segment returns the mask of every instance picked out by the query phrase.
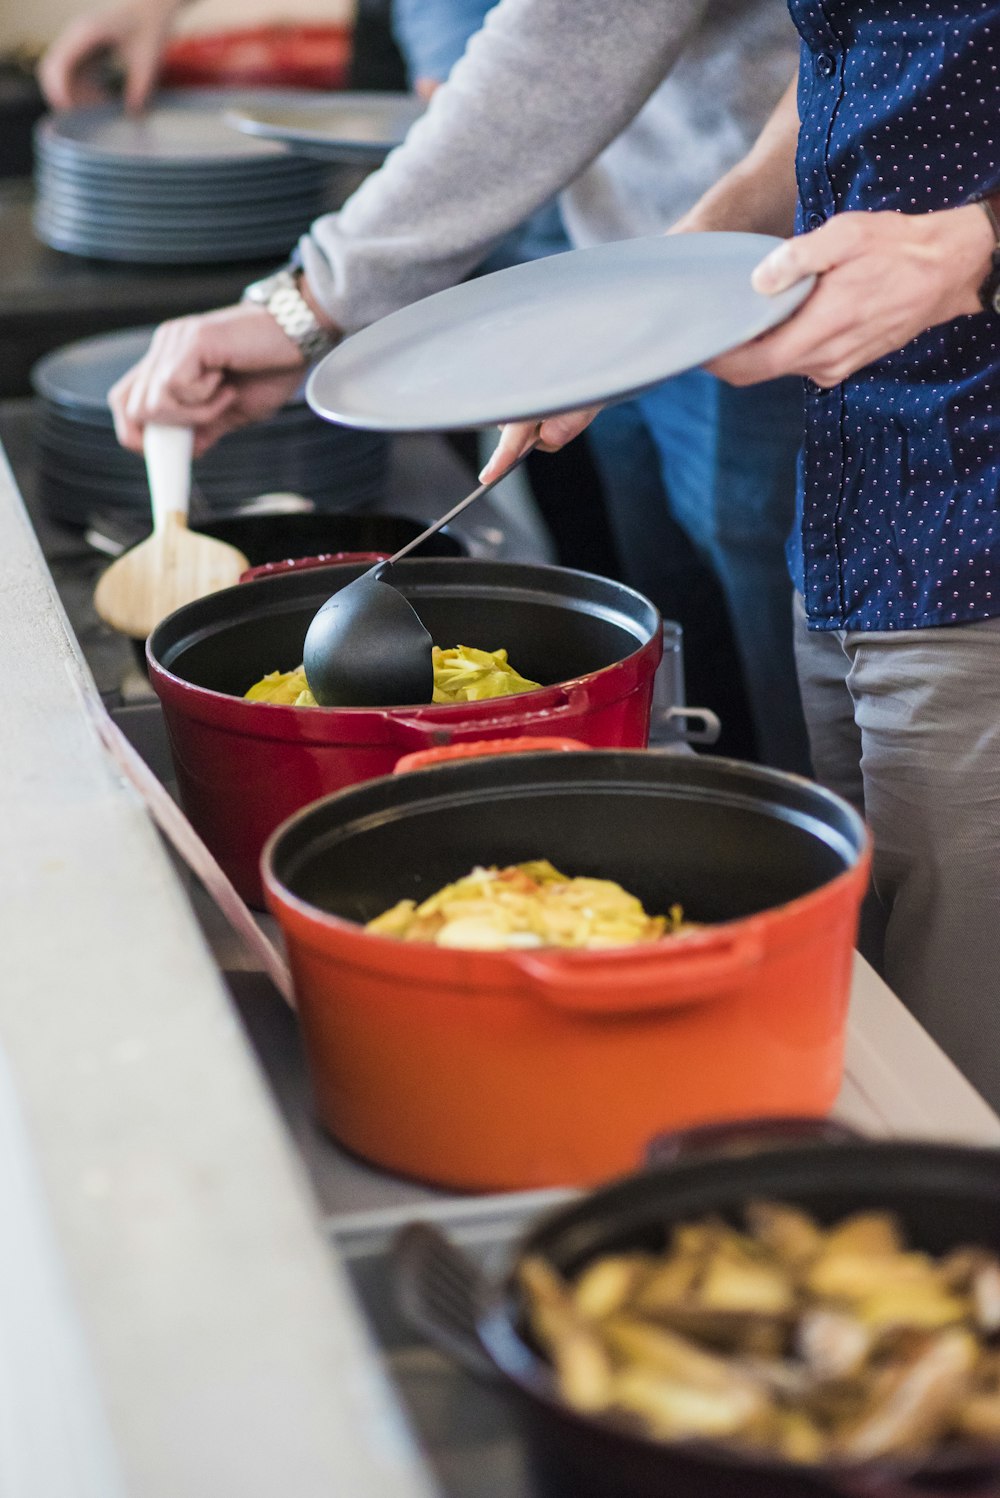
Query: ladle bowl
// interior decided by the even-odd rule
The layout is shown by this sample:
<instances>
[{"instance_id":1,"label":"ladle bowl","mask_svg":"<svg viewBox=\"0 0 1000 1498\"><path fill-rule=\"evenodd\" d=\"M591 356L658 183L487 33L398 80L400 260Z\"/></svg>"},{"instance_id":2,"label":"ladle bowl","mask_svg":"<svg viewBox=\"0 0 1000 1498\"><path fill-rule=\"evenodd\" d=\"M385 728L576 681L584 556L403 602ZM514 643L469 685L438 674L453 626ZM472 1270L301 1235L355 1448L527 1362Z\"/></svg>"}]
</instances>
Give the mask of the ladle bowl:
<instances>
[{"instance_id":1,"label":"ladle bowl","mask_svg":"<svg viewBox=\"0 0 1000 1498\"><path fill-rule=\"evenodd\" d=\"M373 706L430 702L433 691L432 639L413 607L391 582L392 563L385 560L330 597L317 612L307 632L303 654L307 681L321 706Z\"/></svg>"},{"instance_id":2,"label":"ladle bowl","mask_svg":"<svg viewBox=\"0 0 1000 1498\"><path fill-rule=\"evenodd\" d=\"M316 613L306 634L302 656L307 682L318 704L325 707L377 707L431 702L433 693L433 640L414 609L392 583L392 567L514 471L534 449L534 442L503 472L471 492L386 561L381 561L328 599Z\"/></svg>"}]
</instances>

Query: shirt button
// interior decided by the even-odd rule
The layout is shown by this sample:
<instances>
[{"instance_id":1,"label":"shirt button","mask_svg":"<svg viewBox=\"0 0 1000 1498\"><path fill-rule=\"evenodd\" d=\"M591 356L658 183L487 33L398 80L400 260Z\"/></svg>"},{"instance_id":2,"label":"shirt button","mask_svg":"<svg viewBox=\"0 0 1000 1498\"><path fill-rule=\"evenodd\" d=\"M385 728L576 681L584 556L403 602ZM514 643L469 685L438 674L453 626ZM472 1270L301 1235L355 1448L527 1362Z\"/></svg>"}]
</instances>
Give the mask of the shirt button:
<instances>
[{"instance_id":1,"label":"shirt button","mask_svg":"<svg viewBox=\"0 0 1000 1498\"><path fill-rule=\"evenodd\" d=\"M825 222L825 215L815 211L807 214L805 222L808 230L815 230L821 227Z\"/></svg>"},{"instance_id":2,"label":"shirt button","mask_svg":"<svg viewBox=\"0 0 1000 1498\"><path fill-rule=\"evenodd\" d=\"M824 52L817 56L815 64L817 72L824 77L830 77L836 72L837 64L836 59L832 54Z\"/></svg>"}]
</instances>

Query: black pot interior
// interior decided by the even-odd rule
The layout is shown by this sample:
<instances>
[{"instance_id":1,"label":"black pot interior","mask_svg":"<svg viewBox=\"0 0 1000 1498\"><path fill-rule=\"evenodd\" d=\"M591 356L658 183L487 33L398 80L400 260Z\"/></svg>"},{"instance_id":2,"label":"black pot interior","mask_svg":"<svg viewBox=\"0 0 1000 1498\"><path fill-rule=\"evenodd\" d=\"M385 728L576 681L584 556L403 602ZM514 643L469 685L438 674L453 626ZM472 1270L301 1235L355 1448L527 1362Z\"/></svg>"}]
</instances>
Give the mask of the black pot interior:
<instances>
[{"instance_id":1,"label":"black pot interior","mask_svg":"<svg viewBox=\"0 0 1000 1498\"><path fill-rule=\"evenodd\" d=\"M827 1226L858 1210L890 1210L899 1217L910 1246L938 1255L965 1243L1000 1249L1000 1151L900 1142L818 1145L729 1159L695 1160L635 1176L600 1190L551 1215L527 1235L520 1252L541 1254L570 1278L598 1255L640 1249L658 1252L666 1247L671 1225L716 1215L741 1225L743 1204L755 1198L798 1204ZM925 1460L909 1484L852 1488L833 1471L811 1473L781 1464L748 1461L733 1451L685 1448L637 1440L607 1424L582 1418L560 1405L551 1380L523 1328L521 1299L512 1279L499 1286L480 1323L480 1335L491 1356L523 1391L522 1409L549 1492L658 1498L665 1493L697 1493L699 1498L760 1497L840 1491L902 1494L995 1492L994 1484L982 1488L983 1477L1000 1471L1000 1451L946 1449ZM884 1478L892 1472L892 1462L880 1463Z\"/></svg>"},{"instance_id":2,"label":"black pot interior","mask_svg":"<svg viewBox=\"0 0 1000 1498\"><path fill-rule=\"evenodd\" d=\"M401 591L409 598L437 644L446 648L461 644L492 650L504 647L513 666L523 675L549 686L617 663L645 645L660 625L655 608L640 595L610 580L562 569L452 558L401 562L393 570ZM238 696L267 672L292 669L301 662L305 633L315 613L329 595L362 574L366 566L346 565L281 574L222 591L179 610L159 626L149 641L154 659L190 684Z\"/></svg>"},{"instance_id":3,"label":"black pot interior","mask_svg":"<svg viewBox=\"0 0 1000 1498\"><path fill-rule=\"evenodd\" d=\"M856 862L864 837L860 821L845 805L809 783L734 762L651 753L591 751L584 754L526 754L461 762L359 786L312 807L288 827L274 850L274 872L294 893L325 911L356 921L366 921L403 897L420 900L479 865L548 858L567 874L611 878L639 897L650 912L662 912L678 900L691 920L718 922L757 913L819 887Z\"/></svg>"},{"instance_id":4,"label":"black pot interior","mask_svg":"<svg viewBox=\"0 0 1000 1498\"><path fill-rule=\"evenodd\" d=\"M719 1212L737 1224L744 1204L755 1197L803 1206L826 1226L858 1210L890 1209L899 1216L912 1247L938 1255L963 1242L1000 1248L1000 1151L921 1143L868 1141L855 1144L814 1144L748 1155L689 1161L643 1172L601 1189L540 1223L527 1237L525 1248L545 1255L563 1272L574 1276L589 1260L603 1253L643 1247L656 1251L665 1248L669 1226Z\"/></svg>"},{"instance_id":5,"label":"black pot interior","mask_svg":"<svg viewBox=\"0 0 1000 1498\"><path fill-rule=\"evenodd\" d=\"M401 516L365 514L359 515L317 513L249 514L210 517L193 524L191 528L235 546L246 556L251 566L284 560L340 552L376 552L392 554L416 537L425 528L423 523ZM450 557L466 555L467 549L463 542L446 528L422 544L419 555Z\"/></svg>"}]
</instances>

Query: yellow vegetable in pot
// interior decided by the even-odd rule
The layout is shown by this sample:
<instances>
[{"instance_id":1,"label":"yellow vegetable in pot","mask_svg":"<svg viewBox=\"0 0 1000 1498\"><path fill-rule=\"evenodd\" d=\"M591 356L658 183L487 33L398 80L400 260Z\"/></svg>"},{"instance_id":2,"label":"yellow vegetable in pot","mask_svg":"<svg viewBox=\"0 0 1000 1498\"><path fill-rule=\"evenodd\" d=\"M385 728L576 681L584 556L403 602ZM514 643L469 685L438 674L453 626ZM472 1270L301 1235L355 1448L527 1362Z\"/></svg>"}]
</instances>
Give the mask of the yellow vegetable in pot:
<instances>
[{"instance_id":1,"label":"yellow vegetable in pot","mask_svg":"<svg viewBox=\"0 0 1000 1498\"><path fill-rule=\"evenodd\" d=\"M251 686L243 695L248 700L265 702L273 704L301 706L316 706L316 700L308 686L304 668L301 666L289 672L273 671Z\"/></svg>"},{"instance_id":2,"label":"yellow vegetable in pot","mask_svg":"<svg viewBox=\"0 0 1000 1498\"><path fill-rule=\"evenodd\" d=\"M489 652L465 646L458 646L452 649L433 647L434 687L432 701L436 703L471 702L535 690L539 684L521 676L508 662L506 649Z\"/></svg>"},{"instance_id":3,"label":"yellow vegetable in pot","mask_svg":"<svg viewBox=\"0 0 1000 1498\"><path fill-rule=\"evenodd\" d=\"M523 677L509 663L505 649L489 652L465 646L443 649L436 646L432 648L434 679L432 702L440 704L478 701L535 690L540 684ZM249 700L302 707L317 705L306 678L302 666L287 672L274 671L250 687L244 695Z\"/></svg>"},{"instance_id":4,"label":"yellow vegetable in pot","mask_svg":"<svg viewBox=\"0 0 1000 1498\"><path fill-rule=\"evenodd\" d=\"M575 948L607 948L657 940L666 933L679 930L684 924L680 906L673 906L669 916L648 916L639 900L611 880L564 876L545 859L502 868L478 868L419 903L407 898L367 923L366 930L405 941L422 941L445 947L490 950L551 946Z\"/></svg>"}]
</instances>

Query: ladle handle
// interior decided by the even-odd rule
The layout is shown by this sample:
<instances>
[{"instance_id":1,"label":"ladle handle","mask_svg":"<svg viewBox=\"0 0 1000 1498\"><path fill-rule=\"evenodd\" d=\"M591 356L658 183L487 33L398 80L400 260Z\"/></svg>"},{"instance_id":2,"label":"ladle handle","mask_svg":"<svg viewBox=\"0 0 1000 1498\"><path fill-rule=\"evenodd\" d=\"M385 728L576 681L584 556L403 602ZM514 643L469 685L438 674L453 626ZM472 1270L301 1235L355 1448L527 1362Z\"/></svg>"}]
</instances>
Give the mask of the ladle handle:
<instances>
[{"instance_id":1,"label":"ladle handle","mask_svg":"<svg viewBox=\"0 0 1000 1498\"><path fill-rule=\"evenodd\" d=\"M511 474L523 463L536 446L536 440L511 464L500 475L481 485L460 501L450 510L436 520L427 528L390 557L387 563L378 564L384 569L406 556L477 500L483 496Z\"/></svg>"}]
</instances>

